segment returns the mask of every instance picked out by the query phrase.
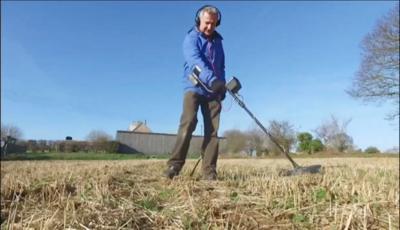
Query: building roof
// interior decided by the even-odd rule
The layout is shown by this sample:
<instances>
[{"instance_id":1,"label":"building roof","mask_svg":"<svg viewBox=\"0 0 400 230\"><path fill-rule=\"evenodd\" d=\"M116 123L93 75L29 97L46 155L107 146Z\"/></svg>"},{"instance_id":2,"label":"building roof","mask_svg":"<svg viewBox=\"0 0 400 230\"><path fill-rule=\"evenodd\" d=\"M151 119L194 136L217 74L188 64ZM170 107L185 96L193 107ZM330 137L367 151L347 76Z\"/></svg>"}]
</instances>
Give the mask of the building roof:
<instances>
[{"instance_id":1,"label":"building roof","mask_svg":"<svg viewBox=\"0 0 400 230\"><path fill-rule=\"evenodd\" d=\"M129 126L128 131L139 132L147 133L151 133L151 129L146 125L147 124L140 121L136 121L138 122L134 122Z\"/></svg>"}]
</instances>

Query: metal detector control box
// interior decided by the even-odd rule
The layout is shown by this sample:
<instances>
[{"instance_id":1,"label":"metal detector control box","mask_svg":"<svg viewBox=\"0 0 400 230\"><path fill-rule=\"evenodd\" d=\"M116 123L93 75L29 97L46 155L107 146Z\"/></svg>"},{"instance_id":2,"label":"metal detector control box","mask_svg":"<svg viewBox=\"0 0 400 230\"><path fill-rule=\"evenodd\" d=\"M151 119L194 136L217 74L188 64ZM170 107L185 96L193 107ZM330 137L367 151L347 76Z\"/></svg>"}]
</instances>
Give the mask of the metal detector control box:
<instances>
[{"instance_id":1,"label":"metal detector control box","mask_svg":"<svg viewBox=\"0 0 400 230\"><path fill-rule=\"evenodd\" d=\"M233 77L226 85L226 89L230 91L234 94L238 93L238 92L241 88L241 84L237 78L235 77Z\"/></svg>"}]
</instances>

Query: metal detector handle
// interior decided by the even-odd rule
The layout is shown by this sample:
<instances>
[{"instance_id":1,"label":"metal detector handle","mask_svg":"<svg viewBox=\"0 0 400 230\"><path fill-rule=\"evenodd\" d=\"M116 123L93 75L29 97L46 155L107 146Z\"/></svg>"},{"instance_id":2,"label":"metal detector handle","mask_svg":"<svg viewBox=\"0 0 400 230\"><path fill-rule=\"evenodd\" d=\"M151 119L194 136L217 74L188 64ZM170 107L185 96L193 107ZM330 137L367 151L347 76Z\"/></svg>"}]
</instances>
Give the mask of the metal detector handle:
<instances>
[{"instance_id":1,"label":"metal detector handle","mask_svg":"<svg viewBox=\"0 0 400 230\"><path fill-rule=\"evenodd\" d=\"M194 86L200 86L205 90L210 93L215 93L201 81L200 76L201 71L200 67L196 65L193 70L193 71L188 77L190 81L191 81Z\"/></svg>"},{"instance_id":2,"label":"metal detector handle","mask_svg":"<svg viewBox=\"0 0 400 230\"><path fill-rule=\"evenodd\" d=\"M288 159L292 164L294 168L296 168L300 167L289 155L278 143L275 139L267 130L258 120L245 105L243 101L238 98L237 95L232 92L228 88L228 91L230 94L239 105L239 106L243 108L257 124L264 132L270 139L279 149Z\"/></svg>"}]
</instances>

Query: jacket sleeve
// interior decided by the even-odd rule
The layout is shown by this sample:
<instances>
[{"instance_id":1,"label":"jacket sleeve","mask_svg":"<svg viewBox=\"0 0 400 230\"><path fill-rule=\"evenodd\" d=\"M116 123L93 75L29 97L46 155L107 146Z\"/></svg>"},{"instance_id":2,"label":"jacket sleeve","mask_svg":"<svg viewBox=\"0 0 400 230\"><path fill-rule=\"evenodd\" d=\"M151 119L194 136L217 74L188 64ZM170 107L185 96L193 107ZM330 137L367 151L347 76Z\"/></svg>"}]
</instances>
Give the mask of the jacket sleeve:
<instances>
[{"instance_id":1,"label":"jacket sleeve","mask_svg":"<svg viewBox=\"0 0 400 230\"><path fill-rule=\"evenodd\" d=\"M201 51L197 43L197 37L189 34L185 37L183 44L183 49L184 59L192 72L195 66L195 65L199 66L201 70L200 76L200 80L204 83L210 87L211 87L212 82L217 79L216 78L215 74L214 74L211 66L207 59Z\"/></svg>"},{"instance_id":2,"label":"jacket sleeve","mask_svg":"<svg viewBox=\"0 0 400 230\"><path fill-rule=\"evenodd\" d=\"M226 82L225 73L225 56L224 52L222 52L223 56L222 63L222 78L224 82Z\"/></svg>"}]
</instances>

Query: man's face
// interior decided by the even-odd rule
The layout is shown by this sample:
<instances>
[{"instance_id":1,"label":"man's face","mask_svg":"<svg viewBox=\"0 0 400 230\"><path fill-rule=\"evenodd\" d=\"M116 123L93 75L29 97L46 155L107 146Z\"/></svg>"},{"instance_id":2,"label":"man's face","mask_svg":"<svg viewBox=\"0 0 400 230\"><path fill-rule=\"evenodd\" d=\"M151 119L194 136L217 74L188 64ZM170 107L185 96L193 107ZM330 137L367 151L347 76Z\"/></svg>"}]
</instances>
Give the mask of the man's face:
<instances>
[{"instance_id":1,"label":"man's face","mask_svg":"<svg viewBox=\"0 0 400 230\"><path fill-rule=\"evenodd\" d=\"M205 12L200 16L200 20L199 31L203 33L208 37L210 37L213 33L215 31L216 25L218 18L219 17L215 14L207 12Z\"/></svg>"}]
</instances>

